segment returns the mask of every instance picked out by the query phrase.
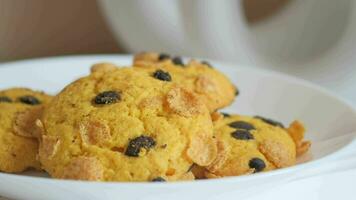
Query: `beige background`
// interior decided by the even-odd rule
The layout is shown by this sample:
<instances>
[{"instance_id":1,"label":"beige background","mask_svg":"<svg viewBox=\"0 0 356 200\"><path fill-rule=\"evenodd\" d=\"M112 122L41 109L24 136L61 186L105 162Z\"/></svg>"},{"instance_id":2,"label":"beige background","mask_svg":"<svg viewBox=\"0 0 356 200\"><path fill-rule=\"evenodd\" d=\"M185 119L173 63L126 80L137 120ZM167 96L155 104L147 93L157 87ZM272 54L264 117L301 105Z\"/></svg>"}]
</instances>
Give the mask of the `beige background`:
<instances>
[{"instance_id":1,"label":"beige background","mask_svg":"<svg viewBox=\"0 0 356 200\"><path fill-rule=\"evenodd\" d=\"M97 6L96 0L61 0L57 1L39 0L0 0L0 61L4 61L16 59L21 59L33 57L39 57L72 54L105 53L115 53L123 51L116 42ZM244 0L243 2L247 19L251 23L256 23L272 15L289 0Z\"/></svg>"},{"instance_id":2,"label":"beige background","mask_svg":"<svg viewBox=\"0 0 356 200\"><path fill-rule=\"evenodd\" d=\"M57 1L39 0L0 0L0 61L22 58L82 53L97 53L120 52L118 47L103 18L98 10L95 0L61 0Z\"/></svg>"}]
</instances>

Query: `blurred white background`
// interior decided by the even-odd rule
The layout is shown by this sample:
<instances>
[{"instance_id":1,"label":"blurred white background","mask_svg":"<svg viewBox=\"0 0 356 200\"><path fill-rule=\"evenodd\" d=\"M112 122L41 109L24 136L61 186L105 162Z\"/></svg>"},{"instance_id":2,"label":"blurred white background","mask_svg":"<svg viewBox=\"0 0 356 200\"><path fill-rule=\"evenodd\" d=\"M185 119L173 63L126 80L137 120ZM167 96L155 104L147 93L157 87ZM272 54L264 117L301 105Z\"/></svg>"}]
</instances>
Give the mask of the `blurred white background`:
<instances>
[{"instance_id":1,"label":"blurred white background","mask_svg":"<svg viewBox=\"0 0 356 200\"><path fill-rule=\"evenodd\" d=\"M233 62L251 67L260 67L279 71L311 81L329 89L341 96L347 98L352 101L356 101L356 69L355 65L356 61L354 54L356 50L356 2L351 0L292 0L288 1L226 0L222 1L206 0L175 0L169 2L164 0L146 1L135 0L127 1L104 0L99 3L117 39L122 43L123 47L131 52L136 52L144 50L152 50L196 57L205 57ZM271 10L269 15L260 10Z\"/></svg>"}]
</instances>

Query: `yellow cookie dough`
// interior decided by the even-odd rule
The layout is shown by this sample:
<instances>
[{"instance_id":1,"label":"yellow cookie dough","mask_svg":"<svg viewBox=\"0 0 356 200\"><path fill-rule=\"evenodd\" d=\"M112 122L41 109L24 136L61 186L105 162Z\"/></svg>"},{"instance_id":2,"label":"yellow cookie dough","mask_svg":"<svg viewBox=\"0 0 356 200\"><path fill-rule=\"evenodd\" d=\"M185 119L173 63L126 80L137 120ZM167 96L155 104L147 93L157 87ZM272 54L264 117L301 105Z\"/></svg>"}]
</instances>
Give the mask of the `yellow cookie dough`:
<instances>
[{"instance_id":1,"label":"yellow cookie dough","mask_svg":"<svg viewBox=\"0 0 356 200\"><path fill-rule=\"evenodd\" d=\"M218 141L218 154L217 158L212 164L205 168L205 175L209 178L213 178L227 176L234 176L272 170L278 168L282 168L295 165L297 156L298 148L291 134L297 135L301 136L299 141L303 140L304 132L304 127L300 122L296 121L286 130L281 123L262 117L253 117L237 115L222 115L214 113L212 117L214 121L214 129L215 135ZM304 152L306 152L310 145L310 142L302 142L304 147ZM201 171L198 167L195 171L201 179Z\"/></svg>"},{"instance_id":2,"label":"yellow cookie dough","mask_svg":"<svg viewBox=\"0 0 356 200\"><path fill-rule=\"evenodd\" d=\"M103 66L93 66L91 74L76 81L65 88L46 108L39 123L42 130L40 141L39 157L44 169L51 175L56 178L99 181L169 181L194 179L193 175L189 170L193 163L202 166L208 166L215 160L217 153L216 141L213 137L213 126L209 111L197 96L169 79L175 79L174 74L156 73L135 68L117 68L107 64Z\"/></svg>"},{"instance_id":3,"label":"yellow cookie dough","mask_svg":"<svg viewBox=\"0 0 356 200\"><path fill-rule=\"evenodd\" d=\"M170 55L153 53L142 53L135 55L133 63L134 67L146 69L152 72L158 69L169 72L173 76L172 81L180 84L195 92L207 106L210 112L216 111L218 109L226 106L232 103L235 97L238 93L237 89L226 76L217 70L212 68L210 64L204 61L200 62L192 60L185 65L179 57L175 57L171 58Z\"/></svg>"},{"instance_id":4,"label":"yellow cookie dough","mask_svg":"<svg viewBox=\"0 0 356 200\"><path fill-rule=\"evenodd\" d=\"M21 172L29 168L40 169L40 165L36 158L38 150L38 144L36 139L30 138L34 127L35 119L41 111L43 105L49 102L50 97L44 93L38 92L23 88L14 88L0 91L0 171L5 172Z\"/></svg>"}]
</instances>

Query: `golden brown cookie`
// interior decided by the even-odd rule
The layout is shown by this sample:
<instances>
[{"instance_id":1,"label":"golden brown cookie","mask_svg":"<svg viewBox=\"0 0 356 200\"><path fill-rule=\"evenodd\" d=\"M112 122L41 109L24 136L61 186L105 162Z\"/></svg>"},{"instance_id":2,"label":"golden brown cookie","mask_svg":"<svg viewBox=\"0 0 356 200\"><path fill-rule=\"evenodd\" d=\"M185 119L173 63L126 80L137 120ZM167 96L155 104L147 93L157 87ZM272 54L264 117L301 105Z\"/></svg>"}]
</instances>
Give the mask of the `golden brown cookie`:
<instances>
[{"instance_id":1,"label":"golden brown cookie","mask_svg":"<svg viewBox=\"0 0 356 200\"><path fill-rule=\"evenodd\" d=\"M134 67L146 69L152 72L159 70L170 73L173 76L172 81L180 84L196 93L207 106L210 111L211 112L215 111L232 103L235 97L238 93L237 89L226 76L217 70L212 68L212 67L209 63L204 61L200 62L192 60L185 65L180 57L171 57L167 54L147 53L143 53L135 55L133 63Z\"/></svg>"},{"instance_id":2,"label":"golden brown cookie","mask_svg":"<svg viewBox=\"0 0 356 200\"><path fill-rule=\"evenodd\" d=\"M221 115L214 113L212 116L214 120L214 129L215 135L218 141L218 154L217 158L212 164L205 168L205 175L209 178L213 178L227 176L232 176L248 174L263 171L268 171L277 168L282 168L294 165L296 161L298 150L296 143L294 142L292 134L300 136L298 141L303 141L304 127L300 122L293 122L289 128L285 129L282 124L273 120L261 117L252 117L237 115L229 115L227 114ZM194 170L201 178L202 168L198 168ZM304 152L307 151L307 145L300 145L304 147ZM296 127L298 123L298 130ZM311 142L304 142L310 144Z\"/></svg>"},{"instance_id":3,"label":"golden brown cookie","mask_svg":"<svg viewBox=\"0 0 356 200\"><path fill-rule=\"evenodd\" d=\"M56 178L74 179L98 181L162 181L189 180L195 178L189 170L193 163L202 166L208 166L215 160L217 152L216 142L213 136L213 127L209 111L195 94L169 80L169 76L174 79L174 75L167 74L160 76L149 71L132 68L113 68L107 65L103 68L95 67L90 75L76 81L68 86L48 105L41 118L42 133L39 154L40 160L45 170L51 175Z\"/></svg>"},{"instance_id":4,"label":"golden brown cookie","mask_svg":"<svg viewBox=\"0 0 356 200\"><path fill-rule=\"evenodd\" d=\"M38 150L38 144L36 139L30 138L34 134L36 134L34 127L35 127L35 122L42 110L42 105L48 103L51 98L47 95L41 92L38 92L23 88L14 88L0 91L0 167L0 171L7 172L21 172L29 168L33 168L40 169L40 165L36 158Z\"/></svg>"}]
</instances>

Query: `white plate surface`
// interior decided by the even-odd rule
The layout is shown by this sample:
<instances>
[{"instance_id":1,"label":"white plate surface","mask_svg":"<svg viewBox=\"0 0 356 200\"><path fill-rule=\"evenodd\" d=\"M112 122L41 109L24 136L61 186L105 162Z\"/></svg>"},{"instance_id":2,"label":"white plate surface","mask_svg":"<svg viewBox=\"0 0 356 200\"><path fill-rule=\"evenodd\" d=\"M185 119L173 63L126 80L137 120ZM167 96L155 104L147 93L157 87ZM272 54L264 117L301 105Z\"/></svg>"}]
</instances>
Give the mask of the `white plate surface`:
<instances>
[{"instance_id":1,"label":"white plate surface","mask_svg":"<svg viewBox=\"0 0 356 200\"><path fill-rule=\"evenodd\" d=\"M320 88L304 81L284 75L248 67L211 61L214 66L229 76L234 83L239 87L241 94L233 104L224 110L233 113L268 116L287 124L295 119L303 120L308 129L307 138L313 141L313 148L307 162L293 167L260 174L214 180L160 184L144 183L100 183L57 180L47 178L35 177L38 175L13 175L0 173L0 195L16 199L120 199L124 200L130 199L233 199L247 197L289 181L331 172L335 172L353 169L356 165L356 147L354 138L356 130L356 112L349 104ZM41 90L54 94L59 91L67 84L79 77L88 74L90 65L102 61L115 63L119 65L129 65L131 60L130 56L107 55L109 56L97 55L99 56L86 56L62 57L32 60L0 64L0 89L11 87L28 87Z\"/></svg>"}]
</instances>

